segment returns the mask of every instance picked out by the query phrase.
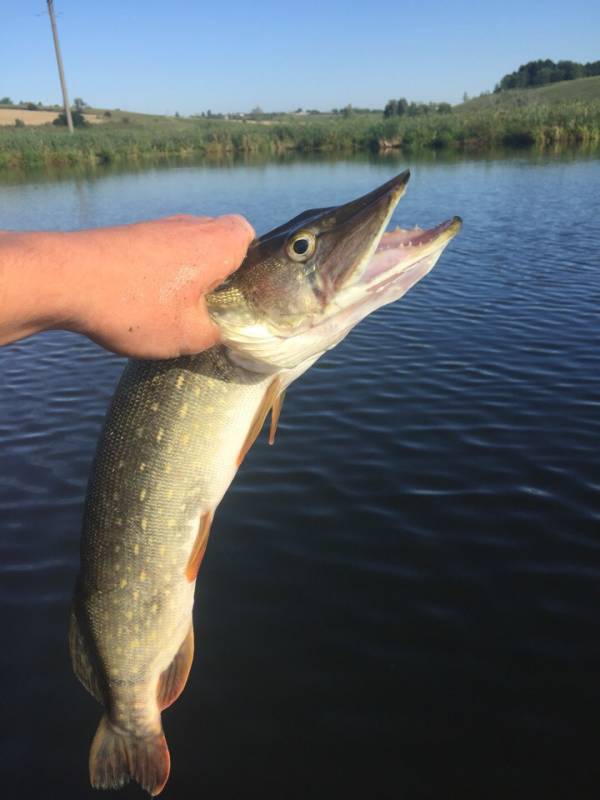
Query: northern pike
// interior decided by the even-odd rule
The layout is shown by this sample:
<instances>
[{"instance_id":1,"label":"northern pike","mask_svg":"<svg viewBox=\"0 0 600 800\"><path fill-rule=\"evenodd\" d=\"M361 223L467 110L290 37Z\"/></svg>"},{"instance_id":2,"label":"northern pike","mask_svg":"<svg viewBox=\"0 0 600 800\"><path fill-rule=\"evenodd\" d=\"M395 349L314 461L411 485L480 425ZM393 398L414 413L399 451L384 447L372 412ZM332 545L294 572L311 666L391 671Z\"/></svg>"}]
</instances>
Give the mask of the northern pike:
<instances>
[{"instance_id":1,"label":"northern pike","mask_svg":"<svg viewBox=\"0 0 600 800\"><path fill-rule=\"evenodd\" d=\"M72 607L69 641L73 667L81 682L105 709L91 746L89 764L91 785L100 788L117 788L133 778L151 795L159 794L169 777L170 758L161 723L161 712L176 700L185 685L194 655L192 612L196 578L204 555L214 514L270 410L272 443L286 388L370 312L397 299L428 273L462 224L458 216L426 231L416 228L383 234L410 177L407 170L367 195L340 206L308 210L253 242L241 267L207 298L208 310L221 332L221 343L199 355L163 361L131 361L126 367L110 406L91 472L84 514L80 570Z\"/></svg>"}]
</instances>

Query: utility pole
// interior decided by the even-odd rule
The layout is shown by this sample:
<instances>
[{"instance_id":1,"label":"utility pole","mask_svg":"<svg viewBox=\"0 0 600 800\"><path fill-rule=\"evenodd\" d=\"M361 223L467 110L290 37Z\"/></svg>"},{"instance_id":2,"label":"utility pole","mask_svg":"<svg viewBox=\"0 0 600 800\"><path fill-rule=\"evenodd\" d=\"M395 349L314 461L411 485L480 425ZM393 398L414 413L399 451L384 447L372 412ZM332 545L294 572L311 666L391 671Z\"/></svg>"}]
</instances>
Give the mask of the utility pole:
<instances>
[{"instance_id":1,"label":"utility pole","mask_svg":"<svg viewBox=\"0 0 600 800\"><path fill-rule=\"evenodd\" d=\"M59 75L62 90L63 100L66 118L70 134L74 132L66 85L62 60L54 11L54 0L47 0L48 11L50 19L52 30Z\"/></svg>"}]
</instances>

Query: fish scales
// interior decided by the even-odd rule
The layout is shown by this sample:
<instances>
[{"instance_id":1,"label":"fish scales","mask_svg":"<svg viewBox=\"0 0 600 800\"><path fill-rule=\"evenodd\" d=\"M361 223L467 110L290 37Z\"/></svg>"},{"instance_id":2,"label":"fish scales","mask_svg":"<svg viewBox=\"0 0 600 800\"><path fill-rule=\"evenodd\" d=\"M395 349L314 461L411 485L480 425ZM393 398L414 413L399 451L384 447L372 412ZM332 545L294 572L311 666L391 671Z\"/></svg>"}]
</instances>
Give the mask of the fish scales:
<instances>
[{"instance_id":1,"label":"fish scales","mask_svg":"<svg viewBox=\"0 0 600 800\"><path fill-rule=\"evenodd\" d=\"M203 355L164 362L133 362L126 368L107 418L92 470L89 493L84 515L80 587L77 598L90 622L101 663L110 679L121 680L124 675L135 676L135 682L156 682L159 670L167 668L187 630L194 592L185 573L203 513L213 512L236 472L236 461L252 418L260 405L268 379L230 364L223 348L214 348ZM110 615L110 625L103 624Z\"/></svg>"},{"instance_id":2,"label":"fish scales","mask_svg":"<svg viewBox=\"0 0 600 800\"><path fill-rule=\"evenodd\" d=\"M126 367L107 415L91 473L83 523L80 572L74 602L74 614L85 653L84 658L102 686L101 697L115 725L138 736L160 731L160 710L157 699L159 676L172 662L190 629L194 588L187 569L204 514L212 514L237 471L239 456L251 421L258 411L272 377L253 373L231 364L224 347L215 347L203 354L164 362L132 361ZM77 673L89 689L90 680L73 659Z\"/></svg>"}]
</instances>

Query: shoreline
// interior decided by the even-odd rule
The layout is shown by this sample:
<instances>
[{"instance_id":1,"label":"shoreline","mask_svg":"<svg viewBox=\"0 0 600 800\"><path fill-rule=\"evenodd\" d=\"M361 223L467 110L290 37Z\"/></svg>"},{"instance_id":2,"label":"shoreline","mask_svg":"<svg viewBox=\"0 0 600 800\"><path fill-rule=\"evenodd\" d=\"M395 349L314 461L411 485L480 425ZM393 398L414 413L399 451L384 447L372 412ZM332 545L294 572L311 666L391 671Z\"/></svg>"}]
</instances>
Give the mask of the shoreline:
<instances>
[{"instance_id":1,"label":"shoreline","mask_svg":"<svg viewBox=\"0 0 600 800\"><path fill-rule=\"evenodd\" d=\"M107 122L80 129L73 134L49 125L19 128L0 126L0 173L19 169L85 166L92 167L109 164L159 163L169 159L225 158L248 155L277 158L287 154L324 154L341 156L360 153L405 155L432 152L480 155L502 149L521 152L535 149L548 152L565 147L595 148L600 146L600 103L573 103L508 111L496 111L435 113L412 117L383 118L374 114L358 114L343 118L329 118L315 121L275 120L269 125L257 125L251 120L243 122L231 120L167 119L148 124Z\"/></svg>"}]
</instances>

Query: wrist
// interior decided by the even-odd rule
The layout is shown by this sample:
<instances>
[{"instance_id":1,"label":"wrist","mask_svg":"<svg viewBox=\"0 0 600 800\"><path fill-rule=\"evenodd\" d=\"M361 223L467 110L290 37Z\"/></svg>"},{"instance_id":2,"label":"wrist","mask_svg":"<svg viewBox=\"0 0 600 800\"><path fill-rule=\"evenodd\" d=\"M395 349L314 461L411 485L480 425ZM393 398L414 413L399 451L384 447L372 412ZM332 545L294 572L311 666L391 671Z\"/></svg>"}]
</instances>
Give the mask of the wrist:
<instances>
[{"instance_id":1,"label":"wrist","mask_svg":"<svg viewBox=\"0 0 600 800\"><path fill-rule=\"evenodd\" d=\"M69 249L69 234L44 232L4 232L0 239L0 344L25 337L48 328L65 327L71 313L69 293L69 273L73 267Z\"/></svg>"}]
</instances>

